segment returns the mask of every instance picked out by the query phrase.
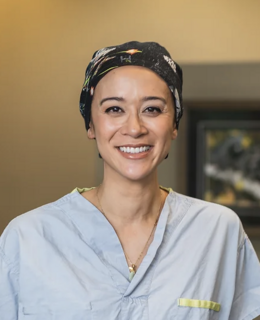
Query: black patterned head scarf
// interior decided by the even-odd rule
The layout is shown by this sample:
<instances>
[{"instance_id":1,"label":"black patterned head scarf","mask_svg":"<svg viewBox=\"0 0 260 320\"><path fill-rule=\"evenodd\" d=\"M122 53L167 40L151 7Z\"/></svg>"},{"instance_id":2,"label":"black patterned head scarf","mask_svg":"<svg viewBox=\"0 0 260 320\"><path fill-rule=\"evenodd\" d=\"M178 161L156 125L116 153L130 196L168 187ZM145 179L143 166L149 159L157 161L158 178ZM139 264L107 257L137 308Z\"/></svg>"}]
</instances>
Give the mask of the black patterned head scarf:
<instances>
[{"instance_id":1,"label":"black patterned head scarf","mask_svg":"<svg viewBox=\"0 0 260 320\"><path fill-rule=\"evenodd\" d=\"M153 71L163 79L167 84L172 94L174 102L176 127L178 128L183 112L182 95L182 70L178 64L172 60L171 56L165 48L154 42L140 42L132 41L116 46L106 47L95 52L86 70L85 79L80 98L80 111L85 121L86 129L88 130L91 117L91 104L95 88L98 83L109 71L122 66L129 66L129 65L145 67Z\"/></svg>"}]
</instances>

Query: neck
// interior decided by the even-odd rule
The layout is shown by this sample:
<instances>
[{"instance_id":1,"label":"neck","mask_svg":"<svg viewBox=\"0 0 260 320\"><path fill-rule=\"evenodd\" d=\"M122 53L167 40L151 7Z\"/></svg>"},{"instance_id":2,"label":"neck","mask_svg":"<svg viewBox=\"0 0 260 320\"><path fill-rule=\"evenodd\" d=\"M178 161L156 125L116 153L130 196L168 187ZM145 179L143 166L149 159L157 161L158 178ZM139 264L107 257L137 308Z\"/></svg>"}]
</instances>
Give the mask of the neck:
<instances>
[{"instance_id":1,"label":"neck","mask_svg":"<svg viewBox=\"0 0 260 320\"><path fill-rule=\"evenodd\" d=\"M123 225L125 226L131 224L143 222L153 222L157 219L162 202L165 200L165 194L160 190L156 171L155 174L140 181L132 181L119 176L111 178L104 174L104 179L97 191L100 202L105 215L112 224L118 226Z\"/></svg>"}]
</instances>

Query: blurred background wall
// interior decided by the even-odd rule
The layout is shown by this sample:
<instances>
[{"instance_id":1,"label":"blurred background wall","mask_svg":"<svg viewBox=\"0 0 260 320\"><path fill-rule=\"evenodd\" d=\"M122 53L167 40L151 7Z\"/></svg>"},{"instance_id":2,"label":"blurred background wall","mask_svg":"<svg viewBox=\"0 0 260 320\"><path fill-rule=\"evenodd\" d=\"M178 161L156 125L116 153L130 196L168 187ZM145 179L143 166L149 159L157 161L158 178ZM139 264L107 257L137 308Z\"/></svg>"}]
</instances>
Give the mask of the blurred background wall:
<instances>
[{"instance_id":1,"label":"blurred background wall","mask_svg":"<svg viewBox=\"0 0 260 320\"><path fill-rule=\"evenodd\" d=\"M229 0L210 1L202 0L192 1L185 0L181 1L163 0L159 1L143 0L122 1L86 0L1 0L0 33L0 64L0 194L1 206L0 219L0 233L9 221L17 215L56 199L69 192L77 186L94 186L100 182L102 170L102 161L98 159L95 143L87 139L83 121L78 110L78 100L84 78L85 69L94 51L99 48L132 40L147 41L157 41L168 49L174 60L178 61L187 71L187 90L184 83L184 100L186 92L189 99L196 95L198 82L192 70L192 66L236 64L260 64L260 44L259 40L260 22L259 16L260 2L256 0ZM160 180L162 184L173 187L177 191L185 193L185 151L182 143L185 139L184 126L181 122L180 137L173 145L169 159L160 167ZM181 170L176 169L179 162L183 164ZM180 162L179 153L183 157Z\"/></svg>"}]
</instances>

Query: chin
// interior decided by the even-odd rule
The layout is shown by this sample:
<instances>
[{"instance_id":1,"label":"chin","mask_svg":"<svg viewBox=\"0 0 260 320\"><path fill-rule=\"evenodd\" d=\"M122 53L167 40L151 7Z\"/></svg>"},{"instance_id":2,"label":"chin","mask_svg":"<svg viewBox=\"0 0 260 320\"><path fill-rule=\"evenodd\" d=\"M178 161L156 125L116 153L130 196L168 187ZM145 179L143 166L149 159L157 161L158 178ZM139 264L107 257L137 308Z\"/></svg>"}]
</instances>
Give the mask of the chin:
<instances>
[{"instance_id":1,"label":"chin","mask_svg":"<svg viewBox=\"0 0 260 320\"><path fill-rule=\"evenodd\" d=\"M123 159L124 161L112 161L108 161L111 159L104 159L105 165L104 170L107 171L108 176L115 177L115 174L130 181L136 182L148 179L152 177L157 175L157 168L159 164L162 160L160 159L150 159L144 160L146 159L131 161Z\"/></svg>"},{"instance_id":2,"label":"chin","mask_svg":"<svg viewBox=\"0 0 260 320\"><path fill-rule=\"evenodd\" d=\"M141 181L148 178L148 177L153 175L156 174L156 170L155 169L151 170L141 170L138 168L132 168L129 170L120 170L119 174L130 181L136 182Z\"/></svg>"}]
</instances>

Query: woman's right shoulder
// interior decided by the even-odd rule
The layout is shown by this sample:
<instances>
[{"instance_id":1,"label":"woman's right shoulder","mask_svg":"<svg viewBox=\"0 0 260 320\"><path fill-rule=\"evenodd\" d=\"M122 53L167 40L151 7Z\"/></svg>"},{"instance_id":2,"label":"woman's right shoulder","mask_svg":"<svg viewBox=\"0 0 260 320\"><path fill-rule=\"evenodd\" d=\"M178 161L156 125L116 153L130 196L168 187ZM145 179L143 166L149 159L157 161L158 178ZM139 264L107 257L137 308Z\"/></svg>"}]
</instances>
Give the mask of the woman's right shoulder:
<instances>
[{"instance_id":1,"label":"woman's right shoulder","mask_svg":"<svg viewBox=\"0 0 260 320\"><path fill-rule=\"evenodd\" d=\"M20 238L29 238L33 239L36 234L43 234L47 230L55 229L59 228L62 223L66 223L67 218L65 209L67 205L77 197L77 193L73 192L66 195L53 202L51 202L24 213L19 215L11 220L4 230L0 238L0 249L10 251L9 249L16 249L13 247L19 246ZM8 249L9 245L13 248Z\"/></svg>"}]
</instances>

